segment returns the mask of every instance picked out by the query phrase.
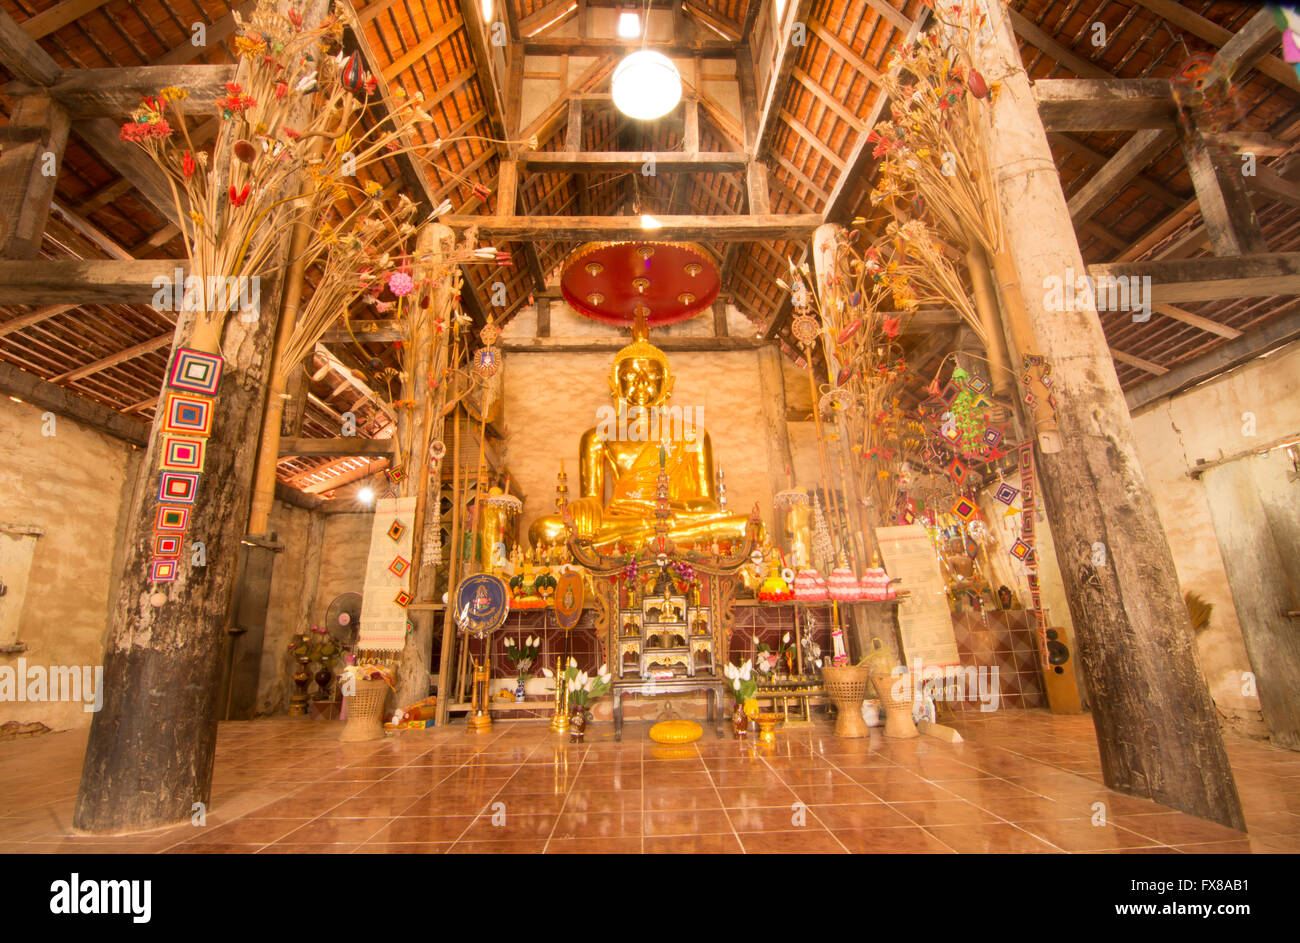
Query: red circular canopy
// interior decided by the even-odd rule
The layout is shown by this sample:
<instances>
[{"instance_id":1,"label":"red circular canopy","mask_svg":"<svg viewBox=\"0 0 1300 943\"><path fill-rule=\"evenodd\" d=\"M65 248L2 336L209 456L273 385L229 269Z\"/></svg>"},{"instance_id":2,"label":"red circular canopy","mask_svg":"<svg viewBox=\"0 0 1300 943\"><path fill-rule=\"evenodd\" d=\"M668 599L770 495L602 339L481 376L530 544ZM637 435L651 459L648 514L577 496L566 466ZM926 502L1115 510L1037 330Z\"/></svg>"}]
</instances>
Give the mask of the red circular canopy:
<instances>
[{"instance_id":1,"label":"red circular canopy","mask_svg":"<svg viewBox=\"0 0 1300 943\"><path fill-rule=\"evenodd\" d=\"M620 242L616 243L591 243L574 252L566 262L561 277L561 290L566 301L579 313L594 320L621 326L633 325L638 307L644 307L647 325L651 327L666 325L687 319L712 305L720 290L720 276L712 257L701 247L692 243Z\"/></svg>"}]
</instances>

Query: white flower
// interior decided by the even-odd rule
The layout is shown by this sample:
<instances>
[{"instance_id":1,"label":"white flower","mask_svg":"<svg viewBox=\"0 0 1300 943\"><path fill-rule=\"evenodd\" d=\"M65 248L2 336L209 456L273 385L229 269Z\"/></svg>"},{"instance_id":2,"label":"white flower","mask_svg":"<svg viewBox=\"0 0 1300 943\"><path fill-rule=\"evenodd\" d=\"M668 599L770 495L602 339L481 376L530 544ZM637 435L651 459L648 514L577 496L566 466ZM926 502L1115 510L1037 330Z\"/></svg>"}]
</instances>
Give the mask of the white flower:
<instances>
[{"instance_id":1,"label":"white flower","mask_svg":"<svg viewBox=\"0 0 1300 943\"><path fill-rule=\"evenodd\" d=\"M574 668L578 668L576 658L571 656L568 663L568 667Z\"/></svg>"},{"instance_id":2,"label":"white flower","mask_svg":"<svg viewBox=\"0 0 1300 943\"><path fill-rule=\"evenodd\" d=\"M311 73L305 76L296 86L296 91L300 93L304 93L311 90L315 86L317 79L317 75L316 71L312 71Z\"/></svg>"},{"instance_id":3,"label":"white flower","mask_svg":"<svg viewBox=\"0 0 1300 943\"><path fill-rule=\"evenodd\" d=\"M550 679L555 677L553 672L547 668L543 668L542 671L543 675L547 678Z\"/></svg>"},{"instance_id":4,"label":"white flower","mask_svg":"<svg viewBox=\"0 0 1300 943\"><path fill-rule=\"evenodd\" d=\"M731 663L727 663L724 667L724 675L729 679L735 679L737 676L737 669Z\"/></svg>"},{"instance_id":5,"label":"white flower","mask_svg":"<svg viewBox=\"0 0 1300 943\"><path fill-rule=\"evenodd\" d=\"M612 677L612 673L606 672L605 674L601 675L600 680L601 684L608 686L610 684Z\"/></svg>"},{"instance_id":6,"label":"white flower","mask_svg":"<svg viewBox=\"0 0 1300 943\"><path fill-rule=\"evenodd\" d=\"M597 671L597 676L605 676L608 672L608 664L602 664Z\"/></svg>"},{"instance_id":7,"label":"white flower","mask_svg":"<svg viewBox=\"0 0 1300 943\"><path fill-rule=\"evenodd\" d=\"M782 644L784 645L789 643L790 639L790 635L787 631L782 637Z\"/></svg>"},{"instance_id":8,"label":"white flower","mask_svg":"<svg viewBox=\"0 0 1300 943\"><path fill-rule=\"evenodd\" d=\"M739 692L741 685L740 679L735 679L737 680L733 680L733 689Z\"/></svg>"},{"instance_id":9,"label":"white flower","mask_svg":"<svg viewBox=\"0 0 1300 943\"><path fill-rule=\"evenodd\" d=\"M753 637L754 644L757 646L757 645L761 644L761 642L757 634L756 633Z\"/></svg>"},{"instance_id":10,"label":"white flower","mask_svg":"<svg viewBox=\"0 0 1300 943\"><path fill-rule=\"evenodd\" d=\"M751 679L753 666L752 660L747 660L738 673L738 678L744 681L748 681Z\"/></svg>"}]
</instances>

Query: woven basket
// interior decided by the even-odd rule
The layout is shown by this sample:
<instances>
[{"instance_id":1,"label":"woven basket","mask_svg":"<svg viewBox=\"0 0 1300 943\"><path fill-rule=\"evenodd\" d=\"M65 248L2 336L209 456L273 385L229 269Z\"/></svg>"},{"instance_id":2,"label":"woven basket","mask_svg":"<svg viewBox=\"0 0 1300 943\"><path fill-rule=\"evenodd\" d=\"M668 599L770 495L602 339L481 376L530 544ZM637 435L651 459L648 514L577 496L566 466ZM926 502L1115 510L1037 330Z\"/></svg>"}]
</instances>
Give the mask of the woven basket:
<instances>
[{"instance_id":1,"label":"woven basket","mask_svg":"<svg viewBox=\"0 0 1300 943\"><path fill-rule=\"evenodd\" d=\"M869 670L864 666L845 666L839 667L824 665L821 670L824 684L827 694L836 706L835 735L848 738L869 737L869 730L862 717L861 706L868 696Z\"/></svg>"},{"instance_id":2,"label":"woven basket","mask_svg":"<svg viewBox=\"0 0 1300 943\"><path fill-rule=\"evenodd\" d=\"M356 680L355 685L355 694L344 697L347 718L339 739L344 742L372 740L384 737L383 718L383 710L389 687L383 680Z\"/></svg>"},{"instance_id":3,"label":"woven basket","mask_svg":"<svg viewBox=\"0 0 1300 943\"><path fill-rule=\"evenodd\" d=\"M907 738L919 736L912 715L912 678L906 673L896 677L889 671L881 671L872 674L871 679L880 700L885 710L885 727L883 732L886 737ZM900 686L902 690L902 697L895 697L894 692Z\"/></svg>"}]
</instances>

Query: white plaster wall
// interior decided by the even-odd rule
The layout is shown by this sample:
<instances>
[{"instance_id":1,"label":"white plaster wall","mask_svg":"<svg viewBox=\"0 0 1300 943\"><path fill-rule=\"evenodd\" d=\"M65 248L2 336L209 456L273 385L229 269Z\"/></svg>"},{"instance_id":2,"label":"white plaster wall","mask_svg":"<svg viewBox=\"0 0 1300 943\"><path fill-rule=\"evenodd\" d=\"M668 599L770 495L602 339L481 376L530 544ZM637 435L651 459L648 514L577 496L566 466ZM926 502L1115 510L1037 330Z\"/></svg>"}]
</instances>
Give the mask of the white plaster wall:
<instances>
[{"instance_id":1,"label":"white plaster wall","mask_svg":"<svg viewBox=\"0 0 1300 943\"><path fill-rule=\"evenodd\" d=\"M1213 381L1141 411L1133 420L1138 449L1169 543L1183 590L1194 590L1214 605L1211 627L1198 638L1202 666L1217 704L1231 715L1257 727L1258 697L1241 695L1243 672L1251 671L1203 486L1187 475L1199 460L1211 461L1237 455L1283 437L1300 436L1300 344L1294 344L1263 359L1259 359ZM1245 413L1253 414L1255 436L1246 436Z\"/></svg>"},{"instance_id":2,"label":"white plaster wall","mask_svg":"<svg viewBox=\"0 0 1300 943\"><path fill-rule=\"evenodd\" d=\"M114 576L114 558L127 478L138 464L129 445L61 416L54 416L53 436L42 435L42 410L0 396L0 522L41 527L45 534L37 539L28 578L26 597L19 619L18 639L29 647L19 655L0 655L0 666L16 668L20 657L30 666L100 666ZM39 722L55 730L87 727L93 715L79 703L0 702L0 721Z\"/></svg>"}]
</instances>

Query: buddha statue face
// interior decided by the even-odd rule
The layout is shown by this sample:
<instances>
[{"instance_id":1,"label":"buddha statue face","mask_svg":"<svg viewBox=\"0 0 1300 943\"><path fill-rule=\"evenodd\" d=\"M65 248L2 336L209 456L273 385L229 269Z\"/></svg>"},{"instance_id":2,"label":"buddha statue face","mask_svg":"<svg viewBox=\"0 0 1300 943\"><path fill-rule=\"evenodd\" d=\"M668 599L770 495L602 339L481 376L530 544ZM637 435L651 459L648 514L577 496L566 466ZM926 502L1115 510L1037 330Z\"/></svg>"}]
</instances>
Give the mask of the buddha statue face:
<instances>
[{"instance_id":1,"label":"buddha statue face","mask_svg":"<svg viewBox=\"0 0 1300 943\"><path fill-rule=\"evenodd\" d=\"M654 359L639 357L634 357L622 361L615 367L614 374L618 397L631 405L640 406L659 405L666 397L665 381L666 377L666 370L663 364Z\"/></svg>"}]
</instances>

